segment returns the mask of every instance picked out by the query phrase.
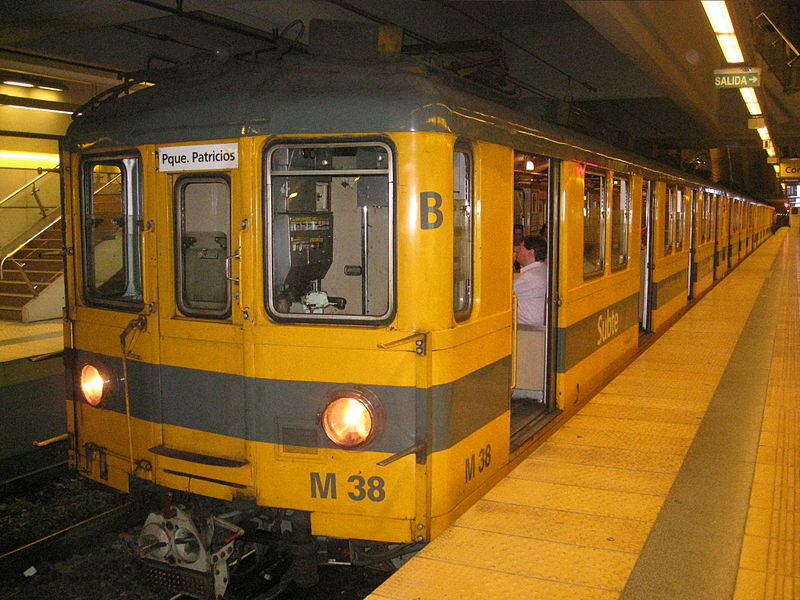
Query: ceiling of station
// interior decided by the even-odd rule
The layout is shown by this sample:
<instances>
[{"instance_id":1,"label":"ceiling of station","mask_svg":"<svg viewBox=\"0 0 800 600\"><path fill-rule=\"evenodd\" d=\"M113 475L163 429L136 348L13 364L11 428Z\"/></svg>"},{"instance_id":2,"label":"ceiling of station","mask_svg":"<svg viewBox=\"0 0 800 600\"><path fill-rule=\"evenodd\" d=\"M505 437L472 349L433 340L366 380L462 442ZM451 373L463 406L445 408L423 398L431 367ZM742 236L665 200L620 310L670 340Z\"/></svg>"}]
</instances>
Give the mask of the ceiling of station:
<instances>
[{"instance_id":1,"label":"ceiling of station","mask_svg":"<svg viewBox=\"0 0 800 600\"><path fill-rule=\"evenodd\" d=\"M699 0L646 1L524 0L268 0L0 0L0 70L46 76L67 82L69 89L61 100L76 106L131 73L194 60L201 55L228 53L236 60L249 60L278 46L306 51L311 19L334 19L395 25L403 29L403 51L416 53L464 75L495 86L520 105L554 120L647 155L687 161L713 147L746 149L757 155L763 153L758 135L748 127L748 114L737 89L714 89L712 70L726 66ZM776 22L792 23L794 3L765 0L728 2L749 65L765 67L758 93L771 131L782 156L799 156L800 142L800 96L770 71L760 54L754 20L763 10Z\"/></svg>"}]
</instances>

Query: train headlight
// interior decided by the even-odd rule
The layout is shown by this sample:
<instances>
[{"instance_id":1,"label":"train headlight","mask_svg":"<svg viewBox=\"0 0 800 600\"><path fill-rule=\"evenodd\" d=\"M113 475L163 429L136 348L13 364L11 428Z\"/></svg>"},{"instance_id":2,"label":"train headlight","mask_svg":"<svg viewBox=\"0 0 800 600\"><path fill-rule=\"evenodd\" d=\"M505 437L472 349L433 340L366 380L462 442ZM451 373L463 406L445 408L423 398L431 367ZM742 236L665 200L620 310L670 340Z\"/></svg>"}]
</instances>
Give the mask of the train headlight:
<instances>
[{"instance_id":1,"label":"train headlight","mask_svg":"<svg viewBox=\"0 0 800 600\"><path fill-rule=\"evenodd\" d=\"M81 392L86 402L92 406L98 406L102 401L106 392L109 388L111 383L109 377L97 367L91 364L86 364L81 368L79 385Z\"/></svg>"},{"instance_id":2,"label":"train headlight","mask_svg":"<svg viewBox=\"0 0 800 600\"><path fill-rule=\"evenodd\" d=\"M355 448L368 442L374 435L377 424L374 404L365 397L357 393L348 393L335 396L326 406L321 415L323 429L330 440L337 445L346 448Z\"/></svg>"}]
</instances>

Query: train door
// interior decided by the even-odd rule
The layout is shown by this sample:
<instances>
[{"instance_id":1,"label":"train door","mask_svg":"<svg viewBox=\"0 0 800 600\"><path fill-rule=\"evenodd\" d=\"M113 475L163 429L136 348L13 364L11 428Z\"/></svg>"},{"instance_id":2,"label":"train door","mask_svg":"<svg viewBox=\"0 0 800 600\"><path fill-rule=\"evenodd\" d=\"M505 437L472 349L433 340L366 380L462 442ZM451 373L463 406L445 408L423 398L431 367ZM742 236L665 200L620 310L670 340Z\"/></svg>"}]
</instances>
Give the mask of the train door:
<instances>
[{"instance_id":1,"label":"train door","mask_svg":"<svg viewBox=\"0 0 800 600\"><path fill-rule=\"evenodd\" d=\"M514 346L514 387L511 400L511 450L523 444L558 410L555 401L555 326L556 322L555 304L550 300L558 295L554 285L558 279L557 241L558 237L558 162L542 156L516 152L514 162L514 224L523 226L523 243L516 246L517 264L515 264L514 287L517 299ZM544 295L530 293L531 289L539 289L544 279Z\"/></svg>"},{"instance_id":2,"label":"train door","mask_svg":"<svg viewBox=\"0 0 800 600\"><path fill-rule=\"evenodd\" d=\"M240 466L246 463L246 408L243 369L244 364L242 314L237 305L240 244L242 193L237 144L159 148L158 202L161 206L161 219L158 227L160 366L162 445L153 453L206 464ZM230 159L210 163L214 156ZM180 165L180 170L173 170L168 164ZM198 435L198 430L212 435Z\"/></svg>"},{"instance_id":3,"label":"train door","mask_svg":"<svg viewBox=\"0 0 800 600\"><path fill-rule=\"evenodd\" d=\"M698 195L694 189L688 189L689 200L690 222L689 239L687 296L689 300L694 299L694 285L697 278L696 247L697 234L696 230L697 226L697 203Z\"/></svg>"},{"instance_id":4,"label":"train door","mask_svg":"<svg viewBox=\"0 0 800 600\"><path fill-rule=\"evenodd\" d=\"M653 204L655 192L655 184L652 180L642 179L641 209L640 272L639 327L640 334L645 334L651 332L652 322L652 281L654 264L653 263Z\"/></svg>"},{"instance_id":5,"label":"train door","mask_svg":"<svg viewBox=\"0 0 800 600\"><path fill-rule=\"evenodd\" d=\"M714 241L715 248L714 257L714 280L716 281L722 278L726 270L721 262L727 258L727 240L725 236L725 226L726 210L725 197L715 193Z\"/></svg>"}]
</instances>

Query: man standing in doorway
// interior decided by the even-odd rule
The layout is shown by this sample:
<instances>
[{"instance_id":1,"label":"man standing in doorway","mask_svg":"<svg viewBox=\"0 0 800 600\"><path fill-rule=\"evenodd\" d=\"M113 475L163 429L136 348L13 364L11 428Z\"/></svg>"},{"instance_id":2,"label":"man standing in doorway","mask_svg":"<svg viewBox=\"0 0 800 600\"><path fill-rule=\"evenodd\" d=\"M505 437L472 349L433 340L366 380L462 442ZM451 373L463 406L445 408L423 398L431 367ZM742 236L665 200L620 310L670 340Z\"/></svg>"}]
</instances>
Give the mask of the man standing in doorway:
<instances>
[{"instance_id":1,"label":"man standing in doorway","mask_svg":"<svg viewBox=\"0 0 800 600\"><path fill-rule=\"evenodd\" d=\"M521 243L514 248L515 259L521 266L520 272L514 278L514 292L518 299L518 320L520 324L543 325L545 316L545 301L547 293L547 281L548 277L547 266L545 262L547 254L547 243L545 239L536 235L529 235L524 238Z\"/></svg>"}]
</instances>

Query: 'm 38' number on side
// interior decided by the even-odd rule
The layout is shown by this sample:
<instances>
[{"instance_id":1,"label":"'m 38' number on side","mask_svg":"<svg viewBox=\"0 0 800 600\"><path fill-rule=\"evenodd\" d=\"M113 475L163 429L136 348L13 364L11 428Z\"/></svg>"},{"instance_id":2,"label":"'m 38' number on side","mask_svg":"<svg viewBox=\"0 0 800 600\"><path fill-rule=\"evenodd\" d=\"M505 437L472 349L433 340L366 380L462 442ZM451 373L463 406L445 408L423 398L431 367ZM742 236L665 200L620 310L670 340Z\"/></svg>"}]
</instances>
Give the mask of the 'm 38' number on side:
<instances>
[{"instance_id":1,"label":"'m 38' number on side","mask_svg":"<svg viewBox=\"0 0 800 600\"><path fill-rule=\"evenodd\" d=\"M471 454L466 460L465 469L465 483L467 483L475 477L476 469L480 473L489 467L491 463L492 457L491 450L492 452L491 444L488 444L476 453Z\"/></svg>"},{"instance_id":2,"label":"'m 38' number on side","mask_svg":"<svg viewBox=\"0 0 800 600\"><path fill-rule=\"evenodd\" d=\"M346 493L351 500L358 501L369 500L373 502L381 502L386 498L385 482L382 477L376 476L364 477L360 475L352 475L346 480L350 485L350 490ZM337 481L335 473L324 473L324 481L322 474L313 471L310 475L311 498L337 499Z\"/></svg>"}]
</instances>

